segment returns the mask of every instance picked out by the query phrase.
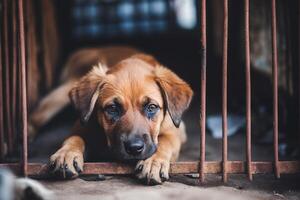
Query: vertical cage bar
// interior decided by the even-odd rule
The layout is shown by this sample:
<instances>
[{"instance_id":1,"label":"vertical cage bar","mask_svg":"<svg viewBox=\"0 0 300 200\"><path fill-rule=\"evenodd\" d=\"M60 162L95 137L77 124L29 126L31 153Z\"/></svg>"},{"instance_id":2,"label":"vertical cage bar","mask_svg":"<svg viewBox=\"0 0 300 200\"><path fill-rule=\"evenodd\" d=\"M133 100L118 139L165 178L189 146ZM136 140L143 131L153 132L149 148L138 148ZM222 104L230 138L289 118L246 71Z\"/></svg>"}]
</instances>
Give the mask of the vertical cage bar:
<instances>
[{"instance_id":1,"label":"vertical cage bar","mask_svg":"<svg viewBox=\"0 0 300 200\"><path fill-rule=\"evenodd\" d=\"M4 123L7 142L8 151L10 154L13 150L13 144L12 137L13 131L12 133L11 115L10 106L11 108L10 95L10 76L9 72L10 68L10 60L9 53L10 48L9 40L10 42L9 32L9 18L10 20L9 13L9 4L8 0L3 0L3 39L4 49L3 47L4 55L4 63L3 72L5 76L4 77L4 105L5 115L4 119L5 121Z\"/></svg>"},{"instance_id":2,"label":"vertical cage bar","mask_svg":"<svg viewBox=\"0 0 300 200\"><path fill-rule=\"evenodd\" d=\"M17 39L18 41L17 34L17 27L16 20L17 16L16 7L16 1L12 1L12 34L13 32L12 37L12 63L11 80L12 84L11 92L12 98L11 102L12 106L11 110L12 114L12 127L13 137L13 141L15 144L15 139L17 123L16 113L17 113L16 109L17 103L17 60Z\"/></svg>"},{"instance_id":3,"label":"vertical cage bar","mask_svg":"<svg viewBox=\"0 0 300 200\"><path fill-rule=\"evenodd\" d=\"M227 182L227 176L228 178L227 171L227 159L228 155L227 138L227 70L228 50L228 0L224 0L223 10L224 14L223 23L223 62L222 83L222 87L223 85L222 94L222 125L223 135L222 154L223 166L222 164L223 170L222 168L223 176L223 182Z\"/></svg>"},{"instance_id":4,"label":"vertical cage bar","mask_svg":"<svg viewBox=\"0 0 300 200\"><path fill-rule=\"evenodd\" d=\"M274 143L274 156L275 174L276 178L280 177L279 167L278 148L278 63L277 44L277 40L276 11L276 0L272 0L272 65L273 85L273 123Z\"/></svg>"},{"instance_id":5,"label":"vertical cage bar","mask_svg":"<svg viewBox=\"0 0 300 200\"><path fill-rule=\"evenodd\" d=\"M250 58L250 46L249 25L249 0L245 0L244 4L245 8L244 12L245 16L245 53L246 75L246 125L246 151L247 169L249 181L253 179L252 174L252 168L251 164L252 160L251 155L251 87Z\"/></svg>"},{"instance_id":6,"label":"vertical cage bar","mask_svg":"<svg viewBox=\"0 0 300 200\"><path fill-rule=\"evenodd\" d=\"M24 15L23 4L23 0L18 0L18 4L19 32L19 36L20 62L21 82L21 90L22 98L21 96L22 104L21 109L22 117L21 127L23 139L22 165L22 171L25 177L26 175L27 177L28 160L28 156L27 129L27 100L26 79L26 71L25 44Z\"/></svg>"},{"instance_id":7,"label":"vertical cage bar","mask_svg":"<svg viewBox=\"0 0 300 200\"><path fill-rule=\"evenodd\" d=\"M3 65L2 60L3 62L2 55L2 47L3 43L2 38L2 33L0 30L0 160L2 160L4 156L4 135L3 112L4 107L3 104L3 78L2 80L3 74ZM3 14L1 13L0 13L1 15ZM2 11L3 13L3 10Z\"/></svg>"},{"instance_id":8,"label":"vertical cage bar","mask_svg":"<svg viewBox=\"0 0 300 200\"><path fill-rule=\"evenodd\" d=\"M298 98L299 98L298 101L298 135L299 133L298 137L299 139L298 142L299 146L298 146L300 149L300 3L298 0L298 91L299 89Z\"/></svg>"},{"instance_id":9,"label":"vertical cage bar","mask_svg":"<svg viewBox=\"0 0 300 200\"><path fill-rule=\"evenodd\" d=\"M207 60L206 43L206 0L202 0L201 3L201 51L201 102L201 116L200 120L201 134L201 141L200 148L201 146L200 155L200 173L199 171L200 182L204 182L205 177L204 173L205 159L205 155L206 127L206 64Z\"/></svg>"}]
</instances>

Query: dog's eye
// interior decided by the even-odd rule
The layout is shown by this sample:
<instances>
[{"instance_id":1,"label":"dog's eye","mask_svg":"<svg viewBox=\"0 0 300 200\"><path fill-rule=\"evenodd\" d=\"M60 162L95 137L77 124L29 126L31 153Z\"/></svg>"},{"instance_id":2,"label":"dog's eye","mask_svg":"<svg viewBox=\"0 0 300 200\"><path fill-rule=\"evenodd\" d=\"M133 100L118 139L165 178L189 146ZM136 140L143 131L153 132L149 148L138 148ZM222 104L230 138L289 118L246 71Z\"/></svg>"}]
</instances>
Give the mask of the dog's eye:
<instances>
[{"instance_id":1,"label":"dog's eye","mask_svg":"<svg viewBox=\"0 0 300 200\"><path fill-rule=\"evenodd\" d=\"M109 114L114 114L118 113L118 110L119 112L118 106L113 104L114 105L109 105L104 108L105 112L107 112Z\"/></svg>"},{"instance_id":2,"label":"dog's eye","mask_svg":"<svg viewBox=\"0 0 300 200\"><path fill-rule=\"evenodd\" d=\"M153 118L153 117L157 112L159 110L159 106L158 106L154 104L149 104L145 106L145 112L148 118Z\"/></svg>"},{"instance_id":3,"label":"dog's eye","mask_svg":"<svg viewBox=\"0 0 300 200\"><path fill-rule=\"evenodd\" d=\"M112 104L107 106L104 108L104 111L114 120L115 120L119 117L121 113L121 109L119 105L116 104Z\"/></svg>"}]
</instances>

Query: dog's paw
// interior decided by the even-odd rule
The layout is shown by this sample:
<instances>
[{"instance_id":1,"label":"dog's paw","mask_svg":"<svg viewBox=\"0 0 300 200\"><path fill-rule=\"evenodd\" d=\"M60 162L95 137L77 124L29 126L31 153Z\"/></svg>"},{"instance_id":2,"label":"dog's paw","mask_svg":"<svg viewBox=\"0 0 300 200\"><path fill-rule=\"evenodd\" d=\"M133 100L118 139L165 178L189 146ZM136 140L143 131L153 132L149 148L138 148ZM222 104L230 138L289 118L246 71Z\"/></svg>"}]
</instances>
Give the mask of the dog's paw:
<instances>
[{"instance_id":1,"label":"dog's paw","mask_svg":"<svg viewBox=\"0 0 300 200\"><path fill-rule=\"evenodd\" d=\"M170 164L169 160L158 158L155 155L145 160L142 160L137 163L135 170L137 178L144 181L146 184L150 185L154 185L161 184L165 181L169 179L169 172Z\"/></svg>"},{"instance_id":2,"label":"dog's paw","mask_svg":"<svg viewBox=\"0 0 300 200\"><path fill-rule=\"evenodd\" d=\"M55 175L56 176L60 178L68 179L77 177L82 171L83 169L83 155L81 152L66 148L63 147L50 157L50 168Z\"/></svg>"}]
</instances>

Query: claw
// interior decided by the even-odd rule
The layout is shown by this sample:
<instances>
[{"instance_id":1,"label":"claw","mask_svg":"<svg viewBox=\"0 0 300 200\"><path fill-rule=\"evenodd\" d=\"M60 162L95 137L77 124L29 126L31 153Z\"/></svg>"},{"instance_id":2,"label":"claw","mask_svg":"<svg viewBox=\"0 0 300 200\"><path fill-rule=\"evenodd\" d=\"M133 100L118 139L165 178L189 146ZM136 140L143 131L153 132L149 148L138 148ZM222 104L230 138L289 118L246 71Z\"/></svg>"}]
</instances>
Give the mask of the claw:
<instances>
[{"instance_id":1,"label":"claw","mask_svg":"<svg viewBox=\"0 0 300 200\"><path fill-rule=\"evenodd\" d=\"M77 161L75 160L74 159L73 163L75 170L79 173L83 172L82 171L82 170L78 165Z\"/></svg>"},{"instance_id":2,"label":"claw","mask_svg":"<svg viewBox=\"0 0 300 200\"><path fill-rule=\"evenodd\" d=\"M164 173L160 173L161 181L164 182L167 180L169 179L165 176L165 174Z\"/></svg>"},{"instance_id":3,"label":"claw","mask_svg":"<svg viewBox=\"0 0 300 200\"><path fill-rule=\"evenodd\" d=\"M143 169L143 165L139 165L135 170L136 173L138 173L142 171Z\"/></svg>"},{"instance_id":4,"label":"claw","mask_svg":"<svg viewBox=\"0 0 300 200\"><path fill-rule=\"evenodd\" d=\"M156 185L161 184L170 178L168 174L169 170L169 164L168 160L164 160L160 158L159 159L155 158L148 158L150 159L144 161L140 161L137 165L135 169L136 174L137 178L141 180L144 184L149 185Z\"/></svg>"},{"instance_id":5,"label":"claw","mask_svg":"<svg viewBox=\"0 0 300 200\"><path fill-rule=\"evenodd\" d=\"M64 166L60 166L60 170L62 171L63 178L65 179L66 178L65 167Z\"/></svg>"},{"instance_id":6,"label":"claw","mask_svg":"<svg viewBox=\"0 0 300 200\"><path fill-rule=\"evenodd\" d=\"M67 149L59 149L55 154L51 156L50 161L50 167L51 171L57 178L62 179L60 178L67 179L74 178L78 176L78 174L82 171L82 167L81 163L83 163L82 155ZM55 167L53 170L53 165L55 165ZM75 160L78 159L80 160Z\"/></svg>"},{"instance_id":7,"label":"claw","mask_svg":"<svg viewBox=\"0 0 300 200\"><path fill-rule=\"evenodd\" d=\"M75 174L70 170L68 168L66 171L66 176L67 178L71 178L74 177Z\"/></svg>"},{"instance_id":8,"label":"claw","mask_svg":"<svg viewBox=\"0 0 300 200\"><path fill-rule=\"evenodd\" d=\"M55 163L56 162L52 161L48 163L48 169L50 172L54 172L53 171L55 168Z\"/></svg>"}]
</instances>

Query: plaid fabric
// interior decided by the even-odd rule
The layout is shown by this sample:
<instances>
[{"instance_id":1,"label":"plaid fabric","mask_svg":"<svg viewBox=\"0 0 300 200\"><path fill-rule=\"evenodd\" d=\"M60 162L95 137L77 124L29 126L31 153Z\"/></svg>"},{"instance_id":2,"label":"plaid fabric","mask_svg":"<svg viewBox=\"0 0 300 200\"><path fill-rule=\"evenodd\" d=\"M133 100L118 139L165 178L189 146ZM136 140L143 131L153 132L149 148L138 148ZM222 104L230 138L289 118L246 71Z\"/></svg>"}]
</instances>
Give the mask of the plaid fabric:
<instances>
[{"instance_id":1,"label":"plaid fabric","mask_svg":"<svg viewBox=\"0 0 300 200\"><path fill-rule=\"evenodd\" d=\"M174 14L174 10L168 0L95 0L74 0L71 10L72 14L71 16L72 24L72 34L74 38L95 37L111 37L121 35L130 36L138 34L148 34L165 32L176 27Z\"/></svg>"}]
</instances>

